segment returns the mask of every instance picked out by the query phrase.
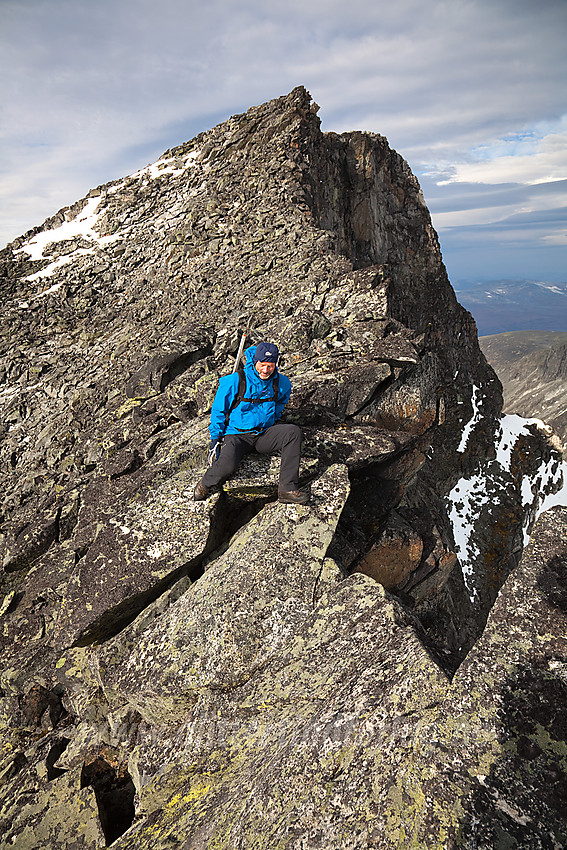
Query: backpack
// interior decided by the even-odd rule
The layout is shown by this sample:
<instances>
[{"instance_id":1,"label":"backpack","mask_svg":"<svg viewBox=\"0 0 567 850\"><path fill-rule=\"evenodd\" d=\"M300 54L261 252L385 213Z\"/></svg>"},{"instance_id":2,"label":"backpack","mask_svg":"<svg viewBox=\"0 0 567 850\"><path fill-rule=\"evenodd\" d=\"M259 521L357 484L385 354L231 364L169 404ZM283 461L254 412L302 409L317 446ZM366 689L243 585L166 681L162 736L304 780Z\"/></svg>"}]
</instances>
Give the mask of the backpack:
<instances>
[{"instance_id":1,"label":"backpack","mask_svg":"<svg viewBox=\"0 0 567 850\"><path fill-rule=\"evenodd\" d=\"M237 372L239 380L237 395L232 402L228 411L225 415L225 432L228 425L230 416L233 411L243 400L255 404L259 404L273 401L277 404L279 393L279 372L276 370L273 382L273 397L256 399L250 398L245 398L247 386L245 373L243 368L239 368Z\"/></svg>"}]
</instances>

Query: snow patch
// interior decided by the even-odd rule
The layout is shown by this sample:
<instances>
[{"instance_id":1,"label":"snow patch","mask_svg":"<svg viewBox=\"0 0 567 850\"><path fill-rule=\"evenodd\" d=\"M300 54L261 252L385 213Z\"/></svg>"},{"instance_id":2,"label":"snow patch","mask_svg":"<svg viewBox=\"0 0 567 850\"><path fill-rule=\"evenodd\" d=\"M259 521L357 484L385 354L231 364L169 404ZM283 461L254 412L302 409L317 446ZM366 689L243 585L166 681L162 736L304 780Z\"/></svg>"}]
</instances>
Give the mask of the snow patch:
<instances>
[{"instance_id":1,"label":"snow patch","mask_svg":"<svg viewBox=\"0 0 567 850\"><path fill-rule=\"evenodd\" d=\"M88 248L75 248L53 260L48 266L24 278L31 283L50 276L58 269L80 257L94 253L96 247L103 247L117 240L120 236L116 234L101 237L95 229L101 214L101 197L88 198L86 205L73 219L64 222L56 228L39 232L21 247L15 254L28 254L33 261L38 261L46 258L45 251L49 245L60 243L78 238L82 238L94 244ZM58 288L60 284L40 294L44 295Z\"/></svg>"},{"instance_id":2,"label":"snow patch","mask_svg":"<svg viewBox=\"0 0 567 850\"><path fill-rule=\"evenodd\" d=\"M463 431L460 443L457 449L457 452L462 453L465 451L470 435L476 424L481 420L482 416L478 404L481 398L481 390L474 385L472 389L471 401L473 412L471 419L466 424Z\"/></svg>"},{"instance_id":3,"label":"snow patch","mask_svg":"<svg viewBox=\"0 0 567 850\"><path fill-rule=\"evenodd\" d=\"M80 236L98 241L100 237L93 229L98 219L97 210L100 203L100 197L89 198L81 213L71 220L64 222L57 228L41 231L24 244L16 253L27 253L34 262L44 258L44 251L47 245L73 239Z\"/></svg>"},{"instance_id":4,"label":"snow patch","mask_svg":"<svg viewBox=\"0 0 567 850\"><path fill-rule=\"evenodd\" d=\"M459 559L465 583L472 603L478 593L473 583L475 559L480 555L480 550L475 542L473 533L474 529L473 518L479 515L481 507L489 501L483 476L478 475L468 479L462 478L457 483L448 496L449 508L448 514L452 526L455 544L455 551Z\"/></svg>"},{"instance_id":5,"label":"snow patch","mask_svg":"<svg viewBox=\"0 0 567 850\"><path fill-rule=\"evenodd\" d=\"M549 432L548 427L540 419L527 419L514 414L503 416L500 422L500 434L496 444L496 459L500 466L508 472L510 471L511 458L514 446L517 440L521 434L529 434L527 425L535 425L539 430Z\"/></svg>"},{"instance_id":6,"label":"snow patch","mask_svg":"<svg viewBox=\"0 0 567 850\"><path fill-rule=\"evenodd\" d=\"M567 294L565 290L561 289L561 285L557 285L540 281L533 281L533 284L539 287L547 290L555 294L566 296Z\"/></svg>"},{"instance_id":7,"label":"snow patch","mask_svg":"<svg viewBox=\"0 0 567 850\"><path fill-rule=\"evenodd\" d=\"M556 506L562 506L567 507L567 462L563 461L560 466L555 480L562 485L558 492L549 495L545 497L539 506L537 516ZM542 468L538 474L545 475L546 470Z\"/></svg>"},{"instance_id":8,"label":"snow patch","mask_svg":"<svg viewBox=\"0 0 567 850\"><path fill-rule=\"evenodd\" d=\"M25 278L28 282L33 282L50 276L61 267L68 264L81 256L94 254L94 249L77 249L71 253L60 257L39 271ZM62 285L63 281L40 293L39 296L47 295L55 291Z\"/></svg>"},{"instance_id":9,"label":"snow patch","mask_svg":"<svg viewBox=\"0 0 567 850\"><path fill-rule=\"evenodd\" d=\"M195 149L187 155L181 167L176 167L174 157L162 158L131 175L131 178L142 178L146 176L152 180L165 175L177 176L183 173L195 160L201 151Z\"/></svg>"},{"instance_id":10,"label":"snow patch","mask_svg":"<svg viewBox=\"0 0 567 850\"><path fill-rule=\"evenodd\" d=\"M96 247L103 247L121 238L118 233L101 237L96 229L100 216L104 210L104 195L89 198L81 211L72 219L64 222L57 227L39 232L26 242L15 253L29 255L32 261L39 261L46 258L45 250L48 246L77 238L82 238L94 244L91 248L84 248L72 250L66 255L57 258L45 268L27 277L27 281L34 282L50 275L62 266L85 254L93 253ZM108 188L106 194L114 194L123 188L127 179L148 177L154 179L165 175L176 176L182 174L199 156L200 150L193 150L184 159L178 168L175 157L164 157L122 181Z\"/></svg>"},{"instance_id":11,"label":"snow patch","mask_svg":"<svg viewBox=\"0 0 567 850\"><path fill-rule=\"evenodd\" d=\"M497 501L498 490L503 491L510 480L510 469L512 453L517 440L522 433L529 434L528 426L535 425L539 430L549 433L550 429L540 419L526 419L516 415L504 415L501 420L495 443L496 455L495 461L487 461L479 467L477 473L469 478L462 477L447 496L447 508L453 531L455 547L471 602L478 596L474 584L475 562L480 552L475 540L476 536L475 526L482 508L491 502ZM524 545L528 543L530 522L542 512L557 504L567 505L567 464L553 458L542 462L535 475L525 476L520 484L523 508L525 512ZM543 497L544 490L562 487L552 496ZM475 394L473 390L473 421L478 411ZM471 428L466 427L462 441L468 438Z\"/></svg>"}]
</instances>

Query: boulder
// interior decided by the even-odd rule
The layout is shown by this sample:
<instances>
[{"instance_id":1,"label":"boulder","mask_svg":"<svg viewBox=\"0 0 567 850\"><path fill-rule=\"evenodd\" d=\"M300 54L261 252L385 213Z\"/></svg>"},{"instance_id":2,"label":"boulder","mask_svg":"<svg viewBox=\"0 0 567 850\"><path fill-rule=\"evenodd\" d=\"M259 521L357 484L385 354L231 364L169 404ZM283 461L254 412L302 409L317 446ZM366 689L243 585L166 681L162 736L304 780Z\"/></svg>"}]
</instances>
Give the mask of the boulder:
<instances>
[{"instance_id":1,"label":"boulder","mask_svg":"<svg viewBox=\"0 0 567 850\"><path fill-rule=\"evenodd\" d=\"M403 584L407 579L417 568L421 562L424 545L422 539L410 525L397 515L393 514L392 518L378 539L358 564L357 570L373 578L387 589L393 589L396 585Z\"/></svg>"},{"instance_id":2,"label":"boulder","mask_svg":"<svg viewBox=\"0 0 567 850\"><path fill-rule=\"evenodd\" d=\"M155 834L182 847L205 848L220 836L233 847L303 846L396 847L410 839L417 846L527 846L539 848L564 844L565 767L559 762L566 735L560 707L564 702L564 612L557 604L564 590L566 510L543 516L517 574L503 587L483 636L452 683L426 651L412 618L370 578L357 574L329 589L297 631L280 646L262 671L233 691L192 709L185 737L176 739L184 749L180 763L155 779L156 789L145 788L147 816L115 845L121 849L133 841L142 848L156 848ZM197 756L204 769L190 767Z\"/></svg>"},{"instance_id":3,"label":"boulder","mask_svg":"<svg viewBox=\"0 0 567 850\"><path fill-rule=\"evenodd\" d=\"M202 578L159 618L141 633L130 655L117 665L122 635L107 643L98 653L102 686L124 697L145 719L160 724L172 719L177 701L182 715L202 691L230 691L254 675L308 614L324 585L324 558L348 493L348 482L345 469L337 466L330 469L313 487L311 506L287 506L277 503L268 505L232 538L228 547L206 570Z\"/></svg>"},{"instance_id":4,"label":"boulder","mask_svg":"<svg viewBox=\"0 0 567 850\"><path fill-rule=\"evenodd\" d=\"M65 589L56 638L59 647L104 640L117 631L157 596L184 571L191 571L197 562L218 545L222 532L215 525L215 512L218 496L205 503L193 501L193 491L196 481L193 472L180 472L161 482L154 482L145 494L139 492L123 512L112 517L77 565Z\"/></svg>"}]
</instances>

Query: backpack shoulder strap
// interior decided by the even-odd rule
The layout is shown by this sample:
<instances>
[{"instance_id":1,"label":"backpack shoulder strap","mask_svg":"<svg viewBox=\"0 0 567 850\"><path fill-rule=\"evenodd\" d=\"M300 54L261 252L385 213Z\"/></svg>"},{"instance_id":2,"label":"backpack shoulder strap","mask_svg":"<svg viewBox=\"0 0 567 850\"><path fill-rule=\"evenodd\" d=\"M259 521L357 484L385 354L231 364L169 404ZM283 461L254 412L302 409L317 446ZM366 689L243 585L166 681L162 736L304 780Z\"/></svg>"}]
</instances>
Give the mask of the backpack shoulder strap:
<instances>
[{"instance_id":1,"label":"backpack shoulder strap","mask_svg":"<svg viewBox=\"0 0 567 850\"><path fill-rule=\"evenodd\" d=\"M237 395L232 402L225 416L225 432L228 427L230 416L235 408L244 400L257 404L265 403L269 401L273 401L276 406L279 395L279 372L276 372L273 381L273 397L269 398L253 399L246 399L246 394L247 384L244 369L241 368L237 370L239 379Z\"/></svg>"},{"instance_id":2,"label":"backpack shoulder strap","mask_svg":"<svg viewBox=\"0 0 567 850\"><path fill-rule=\"evenodd\" d=\"M233 411L241 402L245 396L246 392L246 378L244 369L240 368L237 371L239 380L237 394L233 400L225 416L225 431L228 426L230 416Z\"/></svg>"}]
</instances>

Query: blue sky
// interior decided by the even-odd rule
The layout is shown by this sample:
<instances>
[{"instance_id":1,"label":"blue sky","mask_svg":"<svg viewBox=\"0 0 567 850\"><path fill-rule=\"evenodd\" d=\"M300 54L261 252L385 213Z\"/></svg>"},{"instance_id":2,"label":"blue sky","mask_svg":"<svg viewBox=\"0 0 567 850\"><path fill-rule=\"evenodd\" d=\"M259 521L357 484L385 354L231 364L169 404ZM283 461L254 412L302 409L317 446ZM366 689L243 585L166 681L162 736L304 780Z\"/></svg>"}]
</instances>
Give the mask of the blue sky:
<instances>
[{"instance_id":1,"label":"blue sky","mask_svg":"<svg viewBox=\"0 0 567 850\"><path fill-rule=\"evenodd\" d=\"M554 281L567 280L567 0L348 0L97 0L0 0L0 173L1 187L0 246L99 185L138 170L163 152L236 113L304 85L319 105L323 131L366 130L383 134L419 177L439 237L451 281L532 278Z\"/></svg>"}]
</instances>

